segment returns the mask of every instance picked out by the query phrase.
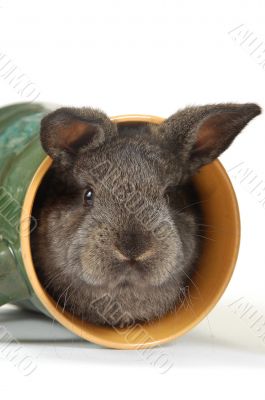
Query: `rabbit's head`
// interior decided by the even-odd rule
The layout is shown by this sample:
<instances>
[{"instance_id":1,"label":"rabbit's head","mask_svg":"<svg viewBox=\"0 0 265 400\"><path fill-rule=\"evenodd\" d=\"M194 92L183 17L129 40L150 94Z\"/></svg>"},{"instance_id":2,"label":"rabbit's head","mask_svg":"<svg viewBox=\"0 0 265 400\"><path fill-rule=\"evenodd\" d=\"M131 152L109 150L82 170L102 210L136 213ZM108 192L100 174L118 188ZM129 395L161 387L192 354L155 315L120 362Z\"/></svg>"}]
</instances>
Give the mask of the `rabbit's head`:
<instances>
[{"instance_id":1,"label":"rabbit's head","mask_svg":"<svg viewBox=\"0 0 265 400\"><path fill-rule=\"evenodd\" d=\"M175 307L181 300L199 252L198 217L191 205L197 202L190 187L190 179L200 167L212 161L222 153L250 120L261 112L256 104L222 104L187 108L171 116L160 125L136 123L126 126L112 122L103 112L89 108L61 108L48 115L41 122L41 141L44 149L54 161L50 174L47 178L46 193L39 216L39 226L33 234L33 253L37 270L44 286L63 308L82 318L96 323L122 326L138 321L148 321L160 317Z\"/></svg>"}]
</instances>

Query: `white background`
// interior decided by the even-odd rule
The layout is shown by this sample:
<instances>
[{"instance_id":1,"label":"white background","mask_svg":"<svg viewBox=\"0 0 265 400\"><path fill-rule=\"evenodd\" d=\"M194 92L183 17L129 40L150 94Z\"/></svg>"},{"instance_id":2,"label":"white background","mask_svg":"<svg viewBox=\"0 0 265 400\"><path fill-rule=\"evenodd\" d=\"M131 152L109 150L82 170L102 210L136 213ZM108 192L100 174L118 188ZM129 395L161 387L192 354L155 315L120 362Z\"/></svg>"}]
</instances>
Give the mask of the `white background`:
<instances>
[{"instance_id":1,"label":"white background","mask_svg":"<svg viewBox=\"0 0 265 400\"><path fill-rule=\"evenodd\" d=\"M166 117L185 105L224 102L256 102L265 109L265 1L202 1L139 0L129 1L28 1L0 0L0 56L4 54L33 83L39 101L68 105L100 107L110 115L129 113L145 113ZM28 399L61 397L66 399L95 398L127 399L148 397L157 398L220 398L229 397L265 399L264 377L265 373L265 343L242 315L228 305L240 299L265 320L265 302L264 297L265 263L264 238L265 206L262 202L265 192L264 150L265 146L265 110L264 114L252 121L232 146L221 158L232 179L239 200L242 222L242 237L240 253L234 276L222 299L206 320L188 334L163 348L175 364L165 375L142 358L139 352L103 349L81 341L48 319L6 307L0 310L0 325L6 327L19 342L24 353L34 358L37 369L26 378L7 358L0 356L0 397L15 399L24 392ZM27 93L19 93L0 72L0 106L27 100ZM242 179L248 172L253 182ZM258 191L254 185L260 182Z\"/></svg>"}]
</instances>

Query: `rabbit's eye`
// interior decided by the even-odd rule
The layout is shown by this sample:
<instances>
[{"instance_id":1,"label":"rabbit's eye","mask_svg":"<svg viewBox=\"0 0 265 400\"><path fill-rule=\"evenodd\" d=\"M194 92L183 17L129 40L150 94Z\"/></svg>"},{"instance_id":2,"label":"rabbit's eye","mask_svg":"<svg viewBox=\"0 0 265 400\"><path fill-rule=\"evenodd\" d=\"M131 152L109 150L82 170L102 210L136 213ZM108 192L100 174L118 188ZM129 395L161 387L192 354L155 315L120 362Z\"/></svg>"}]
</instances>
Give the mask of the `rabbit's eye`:
<instances>
[{"instance_id":1,"label":"rabbit's eye","mask_svg":"<svg viewBox=\"0 0 265 400\"><path fill-rule=\"evenodd\" d=\"M90 187L85 191L84 198L84 205L85 207L89 207L93 206L94 200L94 190Z\"/></svg>"}]
</instances>

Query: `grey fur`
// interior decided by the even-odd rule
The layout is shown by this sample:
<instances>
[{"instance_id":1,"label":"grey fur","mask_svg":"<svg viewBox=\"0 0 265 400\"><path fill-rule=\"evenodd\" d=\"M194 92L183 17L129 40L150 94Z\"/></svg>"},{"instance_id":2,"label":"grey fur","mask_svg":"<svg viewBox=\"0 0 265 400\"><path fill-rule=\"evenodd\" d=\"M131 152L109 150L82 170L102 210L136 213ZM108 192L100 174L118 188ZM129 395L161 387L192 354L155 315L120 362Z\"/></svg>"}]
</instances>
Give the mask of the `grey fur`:
<instances>
[{"instance_id":1,"label":"grey fur","mask_svg":"<svg viewBox=\"0 0 265 400\"><path fill-rule=\"evenodd\" d=\"M160 125L142 124L114 125L102 111L86 108L80 109L62 108L48 115L42 122L41 139L44 149L55 160L39 191L33 213L38 220L38 227L32 234L32 253L37 272L44 287L62 308L84 320L99 324L123 326L139 321L150 321L161 317L179 305L183 289L188 283L200 251L199 231L200 211L191 205L197 197L190 182L192 175L203 165L210 162L226 149L249 120L260 113L260 108L252 104L239 105L233 104L224 104L187 108L173 115ZM89 208L83 207L84 192L88 186L93 186L95 194L94 205ZM101 300L107 297L120 310L116 313Z\"/></svg>"}]
</instances>

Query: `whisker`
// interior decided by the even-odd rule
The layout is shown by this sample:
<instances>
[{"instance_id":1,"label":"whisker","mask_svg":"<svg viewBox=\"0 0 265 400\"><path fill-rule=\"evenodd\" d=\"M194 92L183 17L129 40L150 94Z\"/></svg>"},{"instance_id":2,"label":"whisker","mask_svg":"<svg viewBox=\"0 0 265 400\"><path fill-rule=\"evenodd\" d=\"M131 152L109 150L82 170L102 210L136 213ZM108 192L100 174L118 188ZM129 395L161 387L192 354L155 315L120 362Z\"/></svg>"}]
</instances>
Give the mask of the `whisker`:
<instances>
[{"instance_id":1,"label":"whisker","mask_svg":"<svg viewBox=\"0 0 265 400\"><path fill-rule=\"evenodd\" d=\"M177 284L178 285L179 285L179 281L177 281L172 273L166 268L167 271L172 278ZM179 307L183 306L183 304L186 298L184 293L184 298L183 302L177 304L176 309ZM188 278L192 282L195 287L197 286L194 283L185 272L181 269ZM178 290L179 290L178 297L179 299L180 292L183 296L183 292L180 287ZM193 312L193 305L191 301L191 305L189 302L189 305L188 305Z\"/></svg>"},{"instance_id":2,"label":"whisker","mask_svg":"<svg viewBox=\"0 0 265 400\"><path fill-rule=\"evenodd\" d=\"M51 277L47 282L48 284L47 283L44 287L44 289L47 289L60 275L61 277L61 271Z\"/></svg>"},{"instance_id":3,"label":"whisker","mask_svg":"<svg viewBox=\"0 0 265 400\"><path fill-rule=\"evenodd\" d=\"M203 238L208 240L215 241L217 241L215 239L211 238L208 237L203 235L198 234L194 234L196 235L192 235L194 236Z\"/></svg>"},{"instance_id":4,"label":"whisker","mask_svg":"<svg viewBox=\"0 0 265 400\"><path fill-rule=\"evenodd\" d=\"M186 209L195 205L204 203L210 200L203 200L201 201L197 201L189 204L178 210L179 209L175 210L179 213Z\"/></svg>"},{"instance_id":5,"label":"whisker","mask_svg":"<svg viewBox=\"0 0 265 400\"><path fill-rule=\"evenodd\" d=\"M197 290L199 295L201 296L201 295L200 291L198 287L190 277L184 270L180 268L180 269L192 284L196 289Z\"/></svg>"}]
</instances>

